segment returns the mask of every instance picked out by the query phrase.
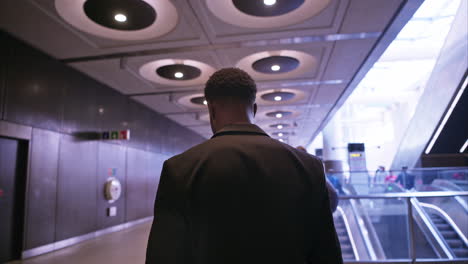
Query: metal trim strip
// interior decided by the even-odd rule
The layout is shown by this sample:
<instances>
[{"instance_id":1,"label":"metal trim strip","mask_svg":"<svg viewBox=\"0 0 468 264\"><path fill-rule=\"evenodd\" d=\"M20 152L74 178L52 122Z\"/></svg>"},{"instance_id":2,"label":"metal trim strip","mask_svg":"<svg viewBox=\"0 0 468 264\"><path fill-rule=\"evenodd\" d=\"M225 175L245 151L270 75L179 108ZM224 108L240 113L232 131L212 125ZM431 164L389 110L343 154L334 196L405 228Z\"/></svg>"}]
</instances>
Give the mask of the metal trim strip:
<instances>
[{"instance_id":1,"label":"metal trim strip","mask_svg":"<svg viewBox=\"0 0 468 264\"><path fill-rule=\"evenodd\" d=\"M59 241L31 249L23 251L21 258L24 259L29 258L48 253L67 247L83 242L87 240L99 237L103 235L127 229L146 222L151 221L153 217L144 218L129 222L107 228L86 234Z\"/></svg>"}]
</instances>

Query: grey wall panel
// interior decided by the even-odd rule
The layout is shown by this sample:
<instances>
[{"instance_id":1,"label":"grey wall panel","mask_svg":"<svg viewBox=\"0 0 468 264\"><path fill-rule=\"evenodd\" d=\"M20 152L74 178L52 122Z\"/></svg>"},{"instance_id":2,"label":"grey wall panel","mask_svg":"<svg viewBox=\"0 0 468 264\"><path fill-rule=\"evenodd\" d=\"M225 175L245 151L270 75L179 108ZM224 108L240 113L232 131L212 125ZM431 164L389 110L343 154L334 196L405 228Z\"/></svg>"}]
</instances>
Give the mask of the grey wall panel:
<instances>
[{"instance_id":1,"label":"grey wall panel","mask_svg":"<svg viewBox=\"0 0 468 264\"><path fill-rule=\"evenodd\" d=\"M96 100L96 82L90 79L70 68L66 72L66 76L67 82L64 94L64 111L62 127L62 132L70 134L78 133L82 137L85 132L97 132L97 120L99 113Z\"/></svg>"},{"instance_id":2,"label":"grey wall panel","mask_svg":"<svg viewBox=\"0 0 468 264\"><path fill-rule=\"evenodd\" d=\"M65 81L63 78L64 68L62 64L19 42L15 42L7 61L8 65L6 79L5 113L4 114L6 120L35 127L56 131L60 130L62 120L63 108L63 96Z\"/></svg>"},{"instance_id":3,"label":"grey wall panel","mask_svg":"<svg viewBox=\"0 0 468 264\"><path fill-rule=\"evenodd\" d=\"M97 191L96 175L97 161L97 142L77 141L68 136L62 136L60 147L59 170L58 178L57 213L57 219L56 240L60 240L87 233L96 230Z\"/></svg>"},{"instance_id":4,"label":"grey wall panel","mask_svg":"<svg viewBox=\"0 0 468 264\"><path fill-rule=\"evenodd\" d=\"M130 221L144 217L149 215L150 213L148 209L146 201L147 197L147 181L148 153L144 151L132 148L127 148L127 164L126 195L126 221Z\"/></svg>"},{"instance_id":5,"label":"grey wall panel","mask_svg":"<svg viewBox=\"0 0 468 264\"><path fill-rule=\"evenodd\" d=\"M123 223L125 220L125 195L126 187L125 183L126 175L126 147L113 144L99 143L98 146L98 158L97 181L97 227L100 229ZM117 201L110 203L105 199L104 188L107 181L111 177L117 178L122 186L122 192L121 196ZM117 207L117 215L112 217L108 216L107 211L111 207Z\"/></svg>"},{"instance_id":6,"label":"grey wall panel","mask_svg":"<svg viewBox=\"0 0 468 264\"><path fill-rule=\"evenodd\" d=\"M55 230L56 202L57 187L56 185L58 170L59 148L60 134L40 129L33 129L30 153L30 165L28 178L26 210L25 233L25 247L28 249L54 242Z\"/></svg>"},{"instance_id":7,"label":"grey wall panel","mask_svg":"<svg viewBox=\"0 0 468 264\"><path fill-rule=\"evenodd\" d=\"M136 148L148 150L149 134L149 129L148 125L151 123L151 119L152 113L147 108L140 104L134 101L129 101L128 106L128 111L130 115L130 120L129 127L132 131L132 139L129 143L129 145Z\"/></svg>"},{"instance_id":8,"label":"grey wall panel","mask_svg":"<svg viewBox=\"0 0 468 264\"><path fill-rule=\"evenodd\" d=\"M98 127L102 130L110 130L127 129L130 122L129 118L128 109L128 98L111 89L96 82L94 82L96 86L96 101L98 109L99 114L97 118L98 122Z\"/></svg>"}]
</instances>

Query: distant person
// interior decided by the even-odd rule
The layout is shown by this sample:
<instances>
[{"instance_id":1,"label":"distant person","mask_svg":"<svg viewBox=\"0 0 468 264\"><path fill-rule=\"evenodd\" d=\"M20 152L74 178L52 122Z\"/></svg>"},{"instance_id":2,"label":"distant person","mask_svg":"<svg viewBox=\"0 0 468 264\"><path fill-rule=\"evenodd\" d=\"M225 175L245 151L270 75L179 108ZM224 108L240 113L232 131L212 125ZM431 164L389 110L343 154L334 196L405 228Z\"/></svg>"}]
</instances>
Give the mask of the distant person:
<instances>
[{"instance_id":1,"label":"distant person","mask_svg":"<svg viewBox=\"0 0 468 264\"><path fill-rule=\"evenodd\" d=\"M389 170L389 174L385 177L384 183L388 184L393 183L395 183L397 178L397 177L393 172L392 170Z\"/></svg>"},{"instance_id":2,"label":"distant person","mask_svg":"<svg viewBox=\"0 0 468 264\"><path fill-rule=\"evenodd\" d=\"M408 167L403 165L401 173L399 174L397 179L396 182L401 184L405 189L409 190L414 188L415 180L415 176L407 172Z\"/></svg>"},{"instance_id":3,"label":"distant person","mask_svg":"<svg viewBox=\"0 0 468 264\"><path fill-rule=\"evenodd\" d=\"M379 166L375 173L371 178L369 181L369 186L372 187L376 184L380 184L384 183L384 180L387 175L386 171L384 166Z\"/></svg>"},{"instance_id":4,"label":"distant person","mask_svg":"<svg viewBox=\"0 0 468 264\"><path fill-rule=\"evenodd\" d=\"M330 207L332 212L335 212L337 208L339 201L338 195L336 189L335 191L336 186L334 186L326 177L326 185L329 199L330 203ZM302 146L298 146L297 149L306 152L304 153L308 153L306 149ZM338 183L339 185L339 180Z\"/></svg>"},{"instance_id":5,"label":"distant person","mask_svg":"<svg viewBox=\"0 0 468 264\"><path fill-rule=\"evenodd\" d=\"M213 135L211 139L164 162L154 210L155 216L149 238L145 263L166 264L264 264L342 263L342 256L331 213L322 163L317 158L271 138L253 122L257 109L256 100L256 84L248 74L237 68L228 68L215 72L206 83L205 92Z\"/></svg>"}]
</instances>

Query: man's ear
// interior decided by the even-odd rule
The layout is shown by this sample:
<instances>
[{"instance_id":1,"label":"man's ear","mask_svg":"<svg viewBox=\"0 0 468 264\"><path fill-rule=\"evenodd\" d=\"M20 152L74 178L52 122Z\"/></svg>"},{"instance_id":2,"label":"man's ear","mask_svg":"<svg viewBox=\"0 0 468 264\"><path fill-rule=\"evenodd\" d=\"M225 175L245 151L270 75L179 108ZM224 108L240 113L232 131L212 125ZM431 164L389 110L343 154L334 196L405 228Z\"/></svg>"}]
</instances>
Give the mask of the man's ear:
<instances>
[{"instance_id":1,"label":"man's ear","mask_svg":"<svg viewBox=\"0 0 468 264\"><path fill-rule=\"evenodd\" d=\"M253 106L254 118L257 112L257 105L255 102Z\"/></svg>"}]
</instances>

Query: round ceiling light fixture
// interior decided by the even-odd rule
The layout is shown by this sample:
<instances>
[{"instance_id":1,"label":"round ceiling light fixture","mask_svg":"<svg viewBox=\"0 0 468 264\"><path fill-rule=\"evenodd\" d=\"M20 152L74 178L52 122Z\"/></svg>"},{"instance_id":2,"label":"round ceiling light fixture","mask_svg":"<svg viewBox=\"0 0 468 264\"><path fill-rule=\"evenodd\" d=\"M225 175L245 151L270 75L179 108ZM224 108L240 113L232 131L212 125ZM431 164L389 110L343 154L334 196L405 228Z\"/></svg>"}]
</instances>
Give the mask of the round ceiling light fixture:
<instances>
[{"instance_id":1,"label":"round ceiling light fixture","mask_svg":"<svg viewBox=\"0 0 468 264\"><path fill-rule=\"evenodd\" d=\"M192 80L200 76L201 74L201 70L196 67L188 65L180 64L171 64L173 65L168 65L162 66L156 69L156 74L157 74L161 77L171 80Z\"/></svg>"},{"instance_id":2,"label":"round ceiling light fixture","mask_svg":"<svg viewBox=\"0 0 468 264\"><path fill-rule=\"evenodd\" d=\"M178 14L176 9L170 0L69 0L55 0L55 7L59 15L67 22L73 26L87 33L106 38L120 40L140 40L153 39L166 34L173 30L177 24L178 20Z\"/></svg>"},{"instance_id":3,"label":"round ceiling light fixture","mask_svg":"<svg viewBox=\"0 0 468 264\"><path fill-rule=\"evenodd\" d=\"M144 78L155 83L166 85L181 86L203 85L208 79L215 71L215 69L209 65L202 62L192 60L170 59L163 59L149 62L140 67L139 72Z\"/></svg>"},{"instance_id":4,"label":"round ceiling light fixture","mask_svg":"<svg viewBox=\"0 0 468 264\"><path fill-rule=\"evenodd\" d=\"M206 110L207 108L207 101L203 93L197 93L195 94L188 94L183 96L176 99L175 102L185 108L199 110ZM203 115L200 116L196 118L200 118L201 121L202 119ZM209 121L209 117L208 115L208 119L202 121Z\"/></svg>"},{"instance_id":5,"label":"round ceiling light fixture","mask_svg":"<svg viewBox=\"0 0 468 264\"><path fill-rule=\"evenodd\" d=\"M282 68L278 65L273 65L272 67L271 65L271 69L273 72L277 72Z\"/></svg>"},{"instance_id":6,"label":"round ceiling light fixture","mask_svg":"<svg viewBox=\"0 0 468 264\"><path fill-rule=\"evenodd\" d=\"M285 15L299 8L304 4L305 0L265 0L261 1L255 0L231 0L235 8L242 13L247 15L259 17L273 17L278 16Z\"/></svg>"},{"instance_id":7,"label":"round ceiling light fixture","mask_svg":"<svg viewBox=\"0 0 468 264\"><path fill-rule=\"evenodd\" d=\"M291 116L294 113L290 111L273 111L275 112L270 112L266 113L266 116L270 117L274 117L280 119L282 118Z\"/></svg>"},{"instance_id":8,"label":"round ceiling light fixture","mask_svg":"<svg viewBox=\"0 0 468 264\"><path fill-rule=\"evenodd\" d=\"M274 89L262 90L257 93L256 102L260 105L276 105L288 103L295 103L306 102L307 99L310 98L311 94L309 91L307 91L296 89L292 89L282 88L280 89Z\"/></svg>"},{"instance_id":9,"label":"round ceiling light fixture","mask_svg":"<svg viewBox=\"0 0 468 264\"><path fill-rule=\"evenodd\" d=\"M204 96L196 96L198 97L194 97L190 99L190 103L191 102L194 104L198 105L202 106L200 105L205 105L206 107L207 103L207 102Z\"/></svg>"},{"instance_id":10,"label":"round ceiling light fixture","mask_svg":"<svg viewBox=\"0 0 468 264\"><path fill-rule=\"evenodd\" d=\"M277 28L300 23L317 15L329 5L332 0L243 0L206 0L207 7L217 18L229 24L246 28Z\"/></svg>"},{"instance_id":11,"label":"round ceiling light fixture","mask_svg":"<svg viewBox=\"0 0 468 264\"><path fill-rule=\"evenodd\" d=\"M286 73L294 70L298 67L300 63L298 59L292 57L284 56L272 56L270 57L263 58L256 61L252 64L252 68L257 71L262 73L271 74Z\"/></svg>"},{"instance_id":12,"label":"round ceiling light fixture","mask_svg":"<svg viewBox=\"0 0 468 264\"><path fill-rule=\"evenodd\" d=\"M280 138L279 141L284 143L285 141L284 140Z\"/></svg>"},{"instance_id":13,"label":"round ceiling light fixture","mask_svg":"<svg viewBox=\"0 0 468 264\"><path fill-rule=\"evenodd\" d=\"M307 73L310 76L317 72L318 61L315 56L302 51L290 50L276 50L272 51L265 51L252 54L241 59L235 66L244 70L256 80L281 80L298 77Z\"/></svg>"},{"instance_id":14,"label":"round ceiling light fixture","mask_svg":"<svg viewBox=\"0 0 468 264\"><path fill-rule=\"evenodd\" d=\"M276 123L278 124L274 124L270 125L271 128L275 128L279 130L283 130L281 129L286 128L290 126L289 124L281 123Z\"/></svg>"},{"instance_id":15,"label":"round ceiling light fixture","mask_svg":"<svg viewBox=\"0 0 468 264\"><path fill-rule=\"evenodd\" d=\"M273 134L273 135L282 138L280 137L284 137L290 134L287 132L275 132L271 134Z\"/></svg>"},{"instance_id":16,"label":"round ceiling light fixture","mask_svg":"<svg viewBox=\"0 0 468 264\"><path fill-rule=\"evenodd\" d=\"M146 2L141 0L86 0L83 6L84 11L87 17L96 23L104 27L112 29L129 31L136 30L140 30L148 27L154 23L157 17L157 14L154 8Z\"/></svg>"},{"instance_id":17,"label":"round ceiling light fixture","mask_svg":"<svg viewBox=\"0 0 468 264\"><path fill-rule=\"evenodd\" d=\"M127 21L127 17L123 14L119 14L121 13L117 14L114 17L114 18L117 22L121 22L122 23Z\"/></svg>"},{"instance_id":18,"label":"round ceiling light fixture","mask_svg":"<svg viewBox=\"0 0 468 264\"><path fill-rule=\"evenodd\" d=\"M272 92L267 92L260 95L260 97L261 99L266 101L273 102L288 101L294 99L294 98L296 95L294 92L290 91L274 91Z\"/></svg>"},{"instance_id":19,"label":"round ceiling light fixture","mask_svg":"<svg viewBox=\"0 0 468 264\"><path fill-rule=\"evenodd\" d=\"M276 0L264 0L263 3L264 1L264 5L269 6L275 5L276 4Z\"/></svg>"}]
</instances>

